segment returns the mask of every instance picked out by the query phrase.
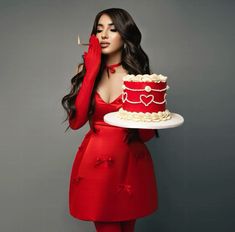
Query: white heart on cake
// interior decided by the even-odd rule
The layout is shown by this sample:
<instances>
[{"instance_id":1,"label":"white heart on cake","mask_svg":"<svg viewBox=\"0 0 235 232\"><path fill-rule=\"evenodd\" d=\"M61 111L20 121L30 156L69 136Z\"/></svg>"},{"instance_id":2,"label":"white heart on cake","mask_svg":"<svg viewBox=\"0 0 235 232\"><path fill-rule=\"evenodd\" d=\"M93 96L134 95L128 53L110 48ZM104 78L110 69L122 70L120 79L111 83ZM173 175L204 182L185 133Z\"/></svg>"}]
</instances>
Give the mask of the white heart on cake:
<instances>
[{"instance_id":1,"label":"white heart on cake","mask_svg":"<svg viewBox=\"0 0 235 232\"><path fill-rule=\"evenodd\" d=\"M152 95L140 95L140 101L146 106L147 106L153 102L154 98L154 96Z\"/></svg>"}]
</instances>

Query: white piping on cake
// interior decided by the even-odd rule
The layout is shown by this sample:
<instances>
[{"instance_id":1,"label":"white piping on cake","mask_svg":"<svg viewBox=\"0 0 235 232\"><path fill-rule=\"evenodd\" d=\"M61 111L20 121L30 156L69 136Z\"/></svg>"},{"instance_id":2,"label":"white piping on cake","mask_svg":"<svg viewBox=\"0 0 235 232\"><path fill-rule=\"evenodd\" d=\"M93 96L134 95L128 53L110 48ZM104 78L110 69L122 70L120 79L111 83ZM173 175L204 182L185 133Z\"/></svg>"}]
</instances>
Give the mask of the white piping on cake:
<instances>
[{"instance_id":1,"label":"white piping on cake","mask_svg":"<svg viewBox=\"0 0 235 232\"><path fill-rule=\"evenodd\" d=\"M142 103L146 106L147 106L152 103L159 104L164 104L166 101L166 105L167 103L166 97L167 95L165 92L164 96L164 100L161 102L154 101L154 95L147 95L141 94L140 97L140 101L130 101L128 98L128 93L126 92L125 91L122 95L122 101L123 103L127 101L128 102L134 104ZM144 97L147 98L151 97L153 99L149 102L147 103L146 104L142 98Z\"/></svg>"},{"instance_id":2,"label":"white piping on cake","mask_svg":"<svg viewBox=\"0 0 235 232\"><path fill-rule=\"evenodd\" d=\"M123 84L122 88L125 89L133 91L144 91L148 92L153 91L160 92L168 90L170 88L167 84L166 88L160 89L156 89L149 87L151 86L146 86L145 88L141 89L134 89L130 88Z\"/></svg>"}]
</instances>

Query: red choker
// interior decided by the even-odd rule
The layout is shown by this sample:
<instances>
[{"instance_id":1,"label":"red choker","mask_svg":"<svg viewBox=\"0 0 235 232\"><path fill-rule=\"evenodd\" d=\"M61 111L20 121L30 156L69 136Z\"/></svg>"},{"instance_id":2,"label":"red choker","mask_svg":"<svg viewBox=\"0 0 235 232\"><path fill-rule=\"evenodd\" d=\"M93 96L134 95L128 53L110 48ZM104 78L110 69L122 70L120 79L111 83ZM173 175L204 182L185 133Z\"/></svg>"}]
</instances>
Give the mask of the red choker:
<instances>
[{"instance_id":1,"label":"red choker","mask_svg":"<svg viewBox=\"0 0 235 232\"><path fill-rule=\"evenodd\" d=\"M117 67L121 65L121 61L120 63L109 65L107 65L105 66L107 70L108 78L109 76L109 69L111 73L115 73L116 69L115 71L115 67Z\"/></svg>"}]
</instances>

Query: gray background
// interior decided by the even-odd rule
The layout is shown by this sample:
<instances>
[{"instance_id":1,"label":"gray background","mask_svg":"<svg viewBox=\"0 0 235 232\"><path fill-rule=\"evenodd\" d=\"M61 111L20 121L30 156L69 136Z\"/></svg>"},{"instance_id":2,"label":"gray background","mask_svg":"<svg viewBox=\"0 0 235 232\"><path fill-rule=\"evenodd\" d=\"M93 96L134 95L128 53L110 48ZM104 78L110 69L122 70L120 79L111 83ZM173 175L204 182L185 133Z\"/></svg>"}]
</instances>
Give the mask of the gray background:
<instances>
[{"instance_id":1,"label":"gray background","mask_svg":"<svg viewBox=\"0 0 235 232\"><path fill-rule=\"evenodd\" d=\"M1 0L0 5L0 113L0 158L0 181L1 186L0 199L0 231L39 232L84 232L95 231L94 225L90 222L77 220L71 217L68 210L68 189L70 171L76 151L89 127L87 125L77 131L63 132L68 124L62 122L65 118L65 114L60 103L63 96L68 93L71 79L75 73L76 65L82 61L81 56L84 49L77 46L77 33L80 33L83 41L87 41L95 16L100 10L112 7L125 8L132 16L142 33L142 46L149 57L152 70L168 76L168 109L184 116L186 122L181 127L160 131L160 138L151 140L147 144L153 157L159 191L159 211L137 221L136 231L183 232L234 231L234 182L234 121L235 113L233 100L235 96L234 85L234 39L235 1L182 0L142 1L121 0L117 1L59 1L31 0L25 1Z\"/></svg>"}]
</instances>

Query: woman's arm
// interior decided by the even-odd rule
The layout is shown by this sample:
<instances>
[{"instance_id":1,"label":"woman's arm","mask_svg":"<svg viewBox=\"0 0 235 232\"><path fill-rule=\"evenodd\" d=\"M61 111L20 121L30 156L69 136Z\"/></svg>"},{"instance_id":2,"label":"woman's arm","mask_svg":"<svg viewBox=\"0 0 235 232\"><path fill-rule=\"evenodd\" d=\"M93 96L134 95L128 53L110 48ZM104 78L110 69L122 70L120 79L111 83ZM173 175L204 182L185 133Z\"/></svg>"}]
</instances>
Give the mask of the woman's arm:
<instances>
[{"instance_id":1,"label":"woman's arm","mask_svg":"<svg viewBox=\"0 0 235 232\"><path fill-rule=\"evenodd\" d=\"M71 119L69 116L69 124L70 128L75 130L81 128L88 120L88 113L90 104L90 100L95 81L96 77L98 73L101 61L101 47L98 40L96 36L91 36L90 39L89 44L88 53L84 52L84 56L86 71L84 78L78 91L75 101L75 107L76 111L75 113L75 117Z\"/></svg>"},{"instance_id":2,"label":"woman's arm","mask_svg":"<svg viewBox=\"0 0 235 232\"><path fill-rule=\"evenodd\" d=\"M76 130L82 127L88 120L88 114L89 108L90 98L94 84L94 78L89 77L86 72L83 81L77 94L75 101L75 110L76 108L75 116L73 119L69 118L69 125L71 129ZM82 64L79 69L78 67L78 73L80 72L83 66Z\"/></svg>"}]
</instances>

